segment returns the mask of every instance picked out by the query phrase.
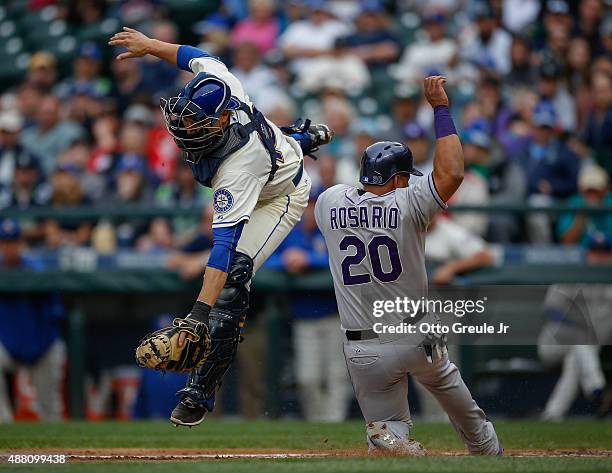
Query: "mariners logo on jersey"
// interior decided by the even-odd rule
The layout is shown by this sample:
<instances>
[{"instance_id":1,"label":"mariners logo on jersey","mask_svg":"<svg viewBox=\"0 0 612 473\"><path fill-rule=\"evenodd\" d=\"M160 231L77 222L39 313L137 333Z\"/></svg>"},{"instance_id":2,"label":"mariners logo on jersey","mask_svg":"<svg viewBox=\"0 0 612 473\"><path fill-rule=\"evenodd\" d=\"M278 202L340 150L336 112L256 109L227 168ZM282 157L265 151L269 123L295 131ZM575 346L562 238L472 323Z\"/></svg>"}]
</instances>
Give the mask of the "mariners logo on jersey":
<instances>
[{"instance_id":1,"label":"mariners logo on jersey","mask_svg":"<svg viewBox=\"0 0 612 473\"><path fill-rule=\"evenodd\" d=\"M213 204L214 210L218 213L226 213L233 207L234 199L230 191L226 189L219 189L214 192L213 199Z\"/></svg>"}]
</instances>

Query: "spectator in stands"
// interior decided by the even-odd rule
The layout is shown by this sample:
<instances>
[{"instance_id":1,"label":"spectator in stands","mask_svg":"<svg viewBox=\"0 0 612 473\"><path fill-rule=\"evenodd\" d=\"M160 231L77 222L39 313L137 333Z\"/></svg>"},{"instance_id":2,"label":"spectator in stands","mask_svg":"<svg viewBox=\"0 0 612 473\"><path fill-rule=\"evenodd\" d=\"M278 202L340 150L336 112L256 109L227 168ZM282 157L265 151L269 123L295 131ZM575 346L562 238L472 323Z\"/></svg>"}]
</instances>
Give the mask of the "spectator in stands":
<instances>
[{"instance_id":1,"label":"spectator in stands","mask_svg":"<svg viewBox=\"0 0 612 473\"><path fill-rule=\"evenodd\" d=\"M121 206L130 205L146 205L151 203L153 199L150 183L150 176L148 172L145 159L140 156L133 154L123 154L118 162L114 175L114 193L111 198L112 204ZM147 219L137 218L128 218L117 221L117 243L119 247L132 247L137 242L138 238L146 233L149 225Z\"/></svg>"},{"instance_id":2,"label":"spectator in stands","mask_svg":"<svg viewBox=\"0 0 612 473\"><path fill-rule=\"evenodd\" d=\"M520 33L525 31L537 19L541 6L541 0L502 0L501 4L502 12L502 19L504 27L513 33ZM494 2L499 6L501 2Z\"/></svg>"},{"instance_id":3,"label":"spectator in stands","mask_svg":"<svg viewBox=\"0 0 612 473\"><path fill-rule=\"evenodd\" d=\"M605 10L602 0L581 0L579 3L578 13L579 13L578 21L574 25L573 35L580 36L586 38L592 50L597 51L601 43L600 26L604 18Z\"/></svg>"},{"instance_id":4,"label":"spectator in stands","mask_svg":"<svg viewBox=\"0 0 612 473\"><path fill-rule=\"evenodd\" d=\"M147 87L146 80L142 71L142 60L119 61L115 58L111 64L111 68L113 75L113 89L110 94L114 99L116 103L116 107L119 113L123 114L132 103L149 103L153 92ZM118 50L116 55L124 51Z\"/></svg>"},{"instance_id":5,"label":"spectator in stands","mask_svg":"<svg viewBox=\"0 0 612 473\"><path fill-rule=\"evenodd\" d=\"M317 58L309 67L308 74L299 75L295 82L305 91L311 93L316 93L330 91L343 94L360 94L370 83L370 74L364 62L357 56L352 53L346 42L346 38L342 37L335 41L334 46L329 55Z\"/></svg>"},{"instance_id":6,"label":"spectator in stands","mask_svg":"<svg viewBox=\"0 0 612 473\"><path fill-rule=\"evenodd\" d=\"M22 117L24 122L24 128L28 128L36 124L36 117L40 103L44 94L38 89L32 85L26 82L19 87L16 97L16 106L17 110Z\"/></svg>"},{"instance_id":7,"label":"spectator in stands","mask_svg":"<svg viewBox=\"0 0 612 473\"><path fill-rule=\"evenodd\" d=\"M440 13L431 13L423 18L425 37L407 47L399 63L394 77L400 81L409 82L420 85L421 80L432 73L449 76L453 67L456 62L458 53L457 42L447 36L445 24L446 18Z\"/></svg>"},{"instance_id":8,"label":"spectator in stands","mask_svg":"<svg viewBox=\"0 0 612 473\"><path fill-rule=\"evenodd\" d=\"M99 23L104 20L104 16L108 5L107 4L106 0L80 0L75 2L67 2L68 10L68 20L71 24L80 25L94 25Z\"/></svg>"},{"instance_id":9,"label":"spectator in stands","mask_svg":"<svg viewBox=\"0 0 612 473\"><path fill-rule=\"evenodd\" d=\"M325 57L331 53L337 39L350 33L350 29L343 23L335 19L326 0L309 0L306 8L307 17L303 20L291 23L279 39L279 44L284 54L290 59L293 72L298 76L307 75L318 57Z\"/></svg>"},{"instance_id":10,"label":"spectator in stands","mask_svg":"<svg viewBox=\"0 0 612 473\"><path fill-rule=\"evenodd\" d=\"M336 162L334 158L327 154L322 154L317 161L318 167L315 175L319 178L319 182L313 182L313 188L318 188L323 190L331 187L337 183L336 178Z\"/></svg>"},{"instance_id":11,"label":"spectator in stands","mask_svg":"<svg viewBox=\"0 0 612 473\"><path fill-rule=\"evenodd\" d=\"M426 176L433 171L433 156L430 138L425 129L415 121L407 124L403 129L405 142L412 152L414 162L414 166Z\"/></svg>"},{"instance_id":12,"label":"spectator in stands","mask_svg":"<svg viewBox=\"0 0 612 473\"><path fill-rule=\"evenodd\" d=\"M476 126L474 126L464 131L462 138L466 168L463 182L449 202L450 206L457 205L474 205L478 206L487 205L490 200L487 180L483 175L483 163L488 160L492 141L488 132ZM489 217L487 214L476 212L459 212L452 214L452 220L470 232L483 237L487 233Z\"/></svg>"},{"instance_id":13,"label":"spectator in stands","mask_svg":"<svg viewBox=\"0 0 612 473\"><path fill-rule=\"evenodd\" d=\"M278 37L280 33L280 26L279 21L275 15L275 4L274 0L248 0L249 16L237 24L233 29L230 38L230 44L234 48L243 43L248 42L254 44L258 50L259 54L264 55L274 48Z\"/></svg>"},{"instance_id":14,"label":"spectator in stands","mask_svg":"<svg viewBox=\"0 0 612 473\"><path fill-rule=\"evenodd\" d=\"M134 154L147 161L150 177L160 181L170 181L174 176L179 156L178 149L171 136L168 132L161 116L161 110L157 106L153 112L150 107L138 103L128 107L123 116L123 128L121 136L121 142L123 154Z\"/></svg>"},{"instance_id":15,"label":"spectator in stands","mask_svg":"<svg viewBox=\"0 0 612 473\"><path fill-rule=\"evenodd\" d=\"M541 50L545 48L547 42L555 32L569 33L572 25L572 18L569 5L565 0L547 0L544 5L544 9L542 25L544 28L543 37L537 39L541 40L536 43L537 49ZM556 58L560 60L564 58Z\"/></svg>"},{"instance_id":16,"label":"spectator in stands","mask_svg":"<svg viewBox=\"0 0 612 473\"><path fill-rule=\"evenodd\" d=\"M42 169L48 174L55 168L59 154L66 150L74 141L83 137L84 131L80 126L70 121L62 120L61 113L61 105L59 99L52 95L47 95L40 102L37 114L37 120L35 125L23 131L21 135L21 142L26 149L40 157Z\"/></svg>"},{"instance_id":17,"label":"spectator in stands","mask_svg":"<svg viewBox=\"0 0 612 473\"><path fill-rule=\"evenodd\" d=\"M270 68L262 62L260 50L255 43L245 41L234 46L233 55L233 65L232 72L241 82L246 92L257 107L261 104L265 104L271 89L277 89L278 85L276 77Z\"/></svg>"},{"instance_id":18,"label":"spectator in stands","mask_svg":"<svg viewBox=\"0 0 612 473\"><path fill-rule=\"evenodd\" d=\"M28 71L27 84L34 87L40 92L45 94L50 93L55 85L57 78L57 61L54 55L47 52L41 51L36 53L31 57Z\"/></svg>"},{"instance_id":19,"label":"spectator in stands","mask_svg":"<svg viewBox=\"0 0 612 473\"><path fill-rule=\"evenodd\" d=\"M325 121L335 132L334 140L326 147L327 152L331 154L338 159L348 159L352 161L355 159L351 133L351 125L353 121L357 116L357 112L349 101L344 98L331 96L323 100L322 107L322 113Z\"/></svg>"},{"instance_id":20,"label":"spectator in stands","mask_svg":"<svg viewBox=\"0 0 612 473\"><path fill-rule=\"evenodd\" d=\"M522 205L525 201L527 194L527 179L523 170L516 160L507 158L495 148L491 148L485 151L472 148L470 152L476 151L482 158L475 158L473 162L478 162L475 169L480 171L487 181L490 198L489 202L494 205ZM516 215L500 212L489 214L489 228L487 234L487 241L509 243L516 240L520 237L520 224Z\"/></svg>"},{"instance_id":21,"label":"spectator in stands","mask_svg":"<svg viewBox=\"0 0 612 473\"><path fill-rule=\"evenodd\" d=\"M475 4L475 23L470 25L463 33L461 37L460 44L461 55L467 60L479 66L491 67L496 72L501 75L507 74L511 70L510 51L512 42L512 38L510 34L499 26L499 22L491 8L487 3L481 2Z\"/></svg>"},{"instance_id":22,"label":"spectator in stands","mask_svg":"<svg viewBox=\"0 0 612 473\"><path fill-rule=\"evenodd\" d=\"M28 209L34 206L45 204L49 198L49 188L45 183L40 171L39 163L34 156L28 153L24 153L17 156L14 163L13 177L11 182L0 186L0 209L5 208L18 208L24 210Z\"/></svg>"},{"instance_id":23,"label":"spectator in stands","mask_svg":"<svg viewBox=\"0 0 612 473\"><path fill-rule=\"evenodd\" d=\"M173 231L167 219L162 217L158 217L150 220L146 233L138 238L136 245L137 251L147 253L164 253L172 248L174 242L173 239Z\"/></svg>"},{"instance_id":24,"label":"spectator in stands","mask_svg":"<svg viewBox=\"0 0 612 473\"><path fill-rule=\"evenodd\" d=\"M190 166L186 161L180 160L177 166L176 174L174 180L160 185L155 192L154 198L156 205L175 208L180 207L202 207L211 201L211 194L210 190L198 184L193 178L193 174ZM178 235L182 235L189 230L196 226L198 219L186 216L175 216L171 221L174 232Z\"/></svg>"},{"instance_id":25,"label":"spectator in stands","mask_svg":"<svg viewBox=\"0 0 612 473\"><path fill-rule=\"evenodd\" d=\"M11 185L13 180L16 162L20 156L24 155L30 157L34 156L22 146L19 141L21 132L23 127L23 120L19 112L7 110L0 113L0 188L4 188Z\"/></svg>"},{"instance_id":26,"label":"spectator in stands","mask_svg":"<svg viewBox=\"0 0 612 473\"><path fill-rule=\"evenodd\" d=\"M89 135L94 120L103 111L103 103L101 98L94 91L90 84L83 83L81 84L75 84L73 88L69 91L69 96L65 101L66 119L71 121L79 125L85 130L87 135Z\"/></svg>"},{"instance_id":27,"label":"spectator in stands","mask_svg":"<svg viewBox=\"0 0 612 473\"><path fill-rule=\"evenodd\" d=\"M98 116L95 120L92 127L93 142L93 149L87 167L88 172L94 173L105 174L112 166L114 161L114 157L120 150L119 134L120 122L119 117L113 113L107 112Z\"/></svg>"},{"instance_id":28,"label":"spectator in stands","mask_svg":"<svg viewBox=\"0 0 612 473\"><path fill-rule=\"evenodd\" d=\"M490 266L494 263L493 254L483 239L449 219L444 215L437 215L432 221L428 228L425 246L425 256L428 261L436 263L437 267L430 278L434 284L442 285L451 283L457 276L479 268Z\"/></svg>"},{"instance_id":29,"label":"spectator in stands","mask_svg":"<svg viewBox=\"0 0 612 473\"><path fill-rule=\"evenodd\" d=\"M118 144L113 142L115 132L114 128L115 124L111 115L104 124L101 124L98 130L100 139L108 143L104 146L108 149L99 149L95 152L90 161L90 169L94 172L106 178L107 189L112 189L114 185L118 167L123 157L128 157L135 158L135 161L140 161L146 163L147 159L146 153L147 145L147 128L140 123L135 121L131 121L126 123L121 127L119 140Z\"/></svg>"},{"instance_id":30,"label":"spectator in stands","mask_svg":"<svg viewBox=\"0 0 612 473\"><path fill-rule=\"evenodd\" d=\"M603 73L598 73L593 76L591 86L591 91L593 103L593 108L586 119L586 126L584 132L584 140L587 145L591 147L595 160L601 166L612 176L612 75Z\"/></svg>"},{"instance_id":31,"label":"spectator in stands","mask_svg":"<svg viewBox=\"0 0 612 473\"><path fill-rule=\"evenodd\" d=\"M578 244L586 248L612 250L612 214L600 214L574 213L561 214L557 228L560 241L565 244ZM599 207L603 205L612 205L612 194L609 190L609 176L605 170L599 166L587 164L581 169L578 179L579 194L574 196L567 201L569 205Z\"/></svg>"},{"instance_id":32,"label":"spectator in stands","mask_svg":"<svg viewBox=\"0 0 612 473\"><path fill-rule=\"evenodd\" d=\"M376 125L374 120L362 119L353 123L350 130L351 134L350 154L343 154L341 158L337 160L334 172L338 183L342 183L351 185L359 179L359 168L362 155L366 148L375 142L378 135ZM345 148L349 151L349 142Z\"/></svg>"},{"instance_id":33,"label":"spectator in stands","mask_svg":"<svg viewBox=\"0 0 612 473\"><path fill-rule=\"evenodd\" d=\"M346 52L357 57L373 70L382 69L392 63L396 62L400 53L400 42L390 30L389 23L384 7L379 0L362 0L359 7L359 12L355 20L356 31L343 39L348 51Z\"/></svg>"},{"instance_id":34,"label":"spectator in stands","mask_svg":"<svg viewBox=\"0 0 612 473\"><path fill-rule=\"evenodd\" d=\"M404 131L406 126L410 123L418 121L419 102L422 94L420 88L411 84L399 84L394 88L392 102L392 126L386 137L392 141L402 141L404 137Z\"/></svg>"},{"instance_id":35,"label":"spectator in stands","mask_svg":"<svg viewBox=\"0 0 612 473\"><path fill-rule=\"evenodd\" d=\"M80 91L87 90L95 97L104 97L109 95L111 87L111 83L108 79L101 76L102 64L102 51L96 43L90 42L84 42L79 48L73 63L73 75L60 83L57 87L57 94L64 99L71 97Z\"/></svg>"},{"instance_id":36,"label":"spectator in stands","mask_svg":"<svg viewBox=\"0 0 612 473\"><path fill-rule=\"evenodd\" d=\"M230 21L225 15L219 13L215 13L208 16L202 20L194 24L193 31L199 38L198 48L203 50L216 57L219 57L222 62L228 64L228 53L230 29L229 25Z\"/></svg>"},{"instance_id":37,"label":"spectator in stands","mask_svg":"<svg viewBox=\"0 0 612 473\"><path fill-rule=\"evenodd\" d=\"M166 266L170 269L176 270L183 279L193 279L202 275L204 271L212 246L212 234L211 225L213 217L213 206L210 204L204 207L199 225L192 234L187 238L183 235L182 241L178 245L178 249L170 253L166 262Z\"/></svg>"},{"instance_id":38,"label":"spectator in stands","mask_svg":"<svg viewBox=\"0 0 612 473\"><path fill-rule=\"evenodd\" d=\"M179 74L179 69L165 61L148 54L143 60L142 65L145 84L147 89L152 91L154 94L162 96L166 93L174 92ZM154 22L151 28L151 36L161 41L172 43L178 43L179 39L177 27L173 22L166 20L159 20Z\"/></svg>"},{"instance_id":39,"label":"spectator in stands","mask_svg":"<svg viewBox=\"0 0 612 473\"><path fill-rule=\"evenodd\" d=\"M576 192L578 170L579 164L577 155L555 136L554 128L557 122L556 113L549 103L539 103L534 112L532 122L532 136L522 154L518 156L518 160L527 177L528 202L532 205L541 206L551 205L558 200L567 198ZM549 216L542 214L534 213L528 216L528 234L532 242L550 243L552 239Z\"/></svg>"},{"instance_id":40,"label":"spectator in stands","mask_svg":"<svg viewBox=\"0 0 612 473\"><path fill-rule=\"evenodd\" d=\"M312 293L300 292L293 294L291 301L294 323L293 339L296 365L295 370L301 399L303 414L306 420L317 421L339 422L345 419L348 407L348 380L345 362L341 354L342 336L337 324L338 314L334 295L332 291L319 293L314 298ZM322 269L328 267L328 255L324 240L315 222L314 211L316 196L312 197L301 221L281 244L274 255L265 263L268 267L285 270L290 274L298 275L314 269Z\"/></svg>"},{"instance_id":41,"label":"spectator in stands","mask_svg":"<svg viewBox=\"0 0 612 473\"><path fill-rule=\"evenodd\" d=\"M519 87L531 87L535 81L536 77L530 58L531 51L528 40L524 37L515 35L512 42L510 53L511 68L507 75L504 76L504 85L514 88Z\"/></svg>"},{"instance_id":42,"label":"spectator in stands","mask_svg":"<svg viewBox=\"0 0 612 473\"><path fill-rule=\"evenodd\" d=\"M487 122L487 127L493 137L497 139L501 138L508 127L508 124L512 115L512 110L504 101L502 95L500 79L494 75L483 75L480 82L479 93L479 100L482 113Z\"/></svg>"},{"instance_id":43,"label":"spectator in stands","mask_svg":"<svg viewBox=\"0 0 612 473\"><path fill-rule=\"evenodd\" d=\"M548 195L556 199L566 198L576 191L578 168L578 156L556 137L554 128L558 122L554 109L548 103L544 102L537 105L532 120L532 137L524 154L518 157L523 166L528 177L528 191L530 195Z\"/></svg>"},{"instance_id":44,"label":"spectator in stands","mask_svg":"<svg viewBox=\"0 0 612 473\"><path fill-rule=\"evenodd\" d=\"M163 184L158 187L155 193L155 201L158 205L170 207L191 207L202 206L211 200L210 190L198 184L194 179L190 165L186 161L181 160L178 165L174 181Z\"/></svg>"},{"instance_id":45,"label":"spectator in stands","mask_svg":"<svg viewBox=\"0 0 612 473\"><path fill-rule=\"evenodd\" d=\"M57 166L51 178L51 194L50 203L53 207L62 208L85 205L91 203L86 196L81 184L82 172L78 167L72 164ZM89 220L71 221L63 221L47 220L44 224L45 242L47 247L55 249L67 245L75 245L79 246L88 244L91 234L92 224Z\"/></svg>"},{"instance_id":46,"label":"spectator in stands","mask_svg":"<svg viewBox=\"0 0 612 473\"><path fill-rule=\"evenodd\" d=\"M138 155L125 153L121 157L116 169L115 178L115 194L114 198L117 204L138 203L150 203L152 200L151 188L148 181L149 177L146 162L143 157Z\"/></svg>"},{"instance_id":47,"label":"spectator in stands","mask_svg":"<svg viewBox=\"0 0 612 473\"><path fill-rule=\"evenodd\" d=\"M83 140L77 140L70 147L59 156L58 161L58 166L65 167L70 167L78 171L79 180L84 193L89 201L92 202L102 199L105 195L106 189L106 183L104 178L100 175L87 172L88 163L91 153L91 149L87 141Z\"/></svg>"},{"instance_id":48,"label":"spectator in stands","mask_svg":"<svg viewBox=\"0 0 612 473\"><path fill-rule=\"evenodd\" d=\"M48 421L61 421L64 415L63 396L63 382L66 357L65 345L60 337L60 324L64 313L64 309L57 294L23 295L15 293L0 295L0 423L13 420L13 409L11 405L9 389L6 382L6 375L24 369L30 377L36 394L34 408L39 418ZM5 271L13 269L35 271L43 270L41 262L26 254L19 225L13 219L0 219L0 270Z\"/></svg>"},{"instance_id":49,"label":"spectator in stands","mask_svg":"<svg viewBox=\"0 0 612 473\"><path fill-rule=\"evenodd\" d=\"M592 57L589 44L583 37L574 37L571 41L568 53L568 71L567 71L569 87L572 92L576 93L589 86L590 78L590 74L589 67L592 61Z\"/></svg>"},{"instance_id":50,"label":"spectator in stands","mask_svg":"<svg viewBox=\"0 0 612 473\"><path fill-rule=\"evenodd\" d=\"M539 72L538 89L541 101L551 103L554 109L557 118L558 124L564 131L570 132L574 132L577 126L576 115L576 108L574 99L561 83L562 72L557 62L546 60L540 65Z\"/></svg>"}]
</instances>

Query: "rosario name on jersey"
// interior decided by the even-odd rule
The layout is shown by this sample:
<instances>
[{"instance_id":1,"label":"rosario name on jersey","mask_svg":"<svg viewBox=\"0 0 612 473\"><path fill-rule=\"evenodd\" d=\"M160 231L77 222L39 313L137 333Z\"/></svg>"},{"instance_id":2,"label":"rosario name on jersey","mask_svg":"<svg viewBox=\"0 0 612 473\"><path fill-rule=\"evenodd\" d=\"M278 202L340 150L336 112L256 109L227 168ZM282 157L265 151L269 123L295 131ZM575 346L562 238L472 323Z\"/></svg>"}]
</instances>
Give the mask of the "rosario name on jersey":
<instances>
[{"instance_id":1,"label":"rosario name on jersey","mask_svg":"<svg viewBox=\"0 0 612 473\"><path fill-rule=\"evenodd\" d=\"M323 192L317 200L315 211L316 220L327 244L341 322L344 329L355 330L371 329L374 323L379 322L393 324L401 322L406 314L389 314L380 319L373 316L373 305L375 301L394 300L398 297L417 300L427 296L427 277L424 262L424 247L427 228L435 212L448 208L436 191L433 177L430 173L426 178L412 179L409 186L378 196L347 185L337 185Z\"/></svg>"},{"instance_id":2,"label":"rosario name on jersey","mask_svg":"<svg viewBox=\"0 0 612 473\"><path fill-rule=\"evenodd\" d=\"M301 147L294 139L283 134L275 124L268 122L276 138L277 162L279 166L272 181L268 182L271 165L270 155L256 133L251 133L249 141L245 146L223 159L212 180L214 216L212 227L232 226L243 220L248 220L258 202L268 200L281 195L289 194L293 189L292 180L296 174L303 157ZM205 72L214 75L228 84L234 97L250 106L253 105L240 82L227 68L224 63L213 57L200 57L190 60L189 66L193 73ZM232 112L232 122L248 123L249 119L245 112L237 110Z\"/></svg>"}]
</instances>

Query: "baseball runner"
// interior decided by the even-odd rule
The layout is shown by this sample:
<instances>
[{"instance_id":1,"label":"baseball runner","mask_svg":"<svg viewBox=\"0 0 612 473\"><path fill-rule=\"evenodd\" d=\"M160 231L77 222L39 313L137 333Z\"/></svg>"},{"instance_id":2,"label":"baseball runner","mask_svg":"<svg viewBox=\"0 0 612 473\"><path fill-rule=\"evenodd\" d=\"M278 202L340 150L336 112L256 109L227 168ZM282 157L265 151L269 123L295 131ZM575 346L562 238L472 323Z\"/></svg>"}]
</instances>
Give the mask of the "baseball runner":
<instances>
[{"instance_id":1,"label":"baseball runner","mask_svg":"<svg viewBox=\"0 0 612 473\"><path fill-rule=\"evenodd\" d=\"M322 145L330 142L333 134L326 125L310 125L310 120L280 129L270 122L254 107L239 81L222 62L197 48L157 41L129 27L111 37L109 44L126 48L116 59L123 60L151 54L196 74L177 96L160 100L167 128L190 164L195 178L199 183L213 189L214 218L212 223L214 243L207 265L202 289L190 313L185 318L175 319L173 326L145 336L135 354L140 366L191 373L186 387L178 392L181 399L169 418L176 425L193 426L202 423L207 412L213 410L215 392L235 356L249 303L249 285L252 276L300 219L308 200L311 181L304 168L303 159Z\"/></svg>"},{"instance_id":2,"label":"baseball runner","mask_svg":"<svg viewBox=\"0 0 612 473\"><path fill-rule=\"evenodd\" d=\"M499 455L503 453L493 425L474 401L456 366L449 361L444 342L440 337L426 338L420 332L412 336L384 331L377 322L389 327L400 324L405 315L397 312L387 314L385 319L374 317L373 306L378 301L395 301L398 297L418 300L427 296L427 278L424 260L424 245L428 224L436 213L447 208L446 203L462 182L464 165L461 145L449 112L444 77L434 76L425 79L425 97L434 109L434 123L437 137L433 172L409 186L410 175L423 175L413 167L412 153L404 144L390 142L375 143L366 149L361 162L360 180L363 190L347 185L337 185L322 193L316 204L315 216L327 244L342 328L345 335L344 352L349 373L359 405L367 423L366 433L370 452L387 451L409 455L422 455L426 452L421 444L410 439L411 417L407 397L409 373L434 395L446 412L458 434L472 454ZM436 322L434 314L420 314L413 321Z\"/></svg>"}]
</instances>

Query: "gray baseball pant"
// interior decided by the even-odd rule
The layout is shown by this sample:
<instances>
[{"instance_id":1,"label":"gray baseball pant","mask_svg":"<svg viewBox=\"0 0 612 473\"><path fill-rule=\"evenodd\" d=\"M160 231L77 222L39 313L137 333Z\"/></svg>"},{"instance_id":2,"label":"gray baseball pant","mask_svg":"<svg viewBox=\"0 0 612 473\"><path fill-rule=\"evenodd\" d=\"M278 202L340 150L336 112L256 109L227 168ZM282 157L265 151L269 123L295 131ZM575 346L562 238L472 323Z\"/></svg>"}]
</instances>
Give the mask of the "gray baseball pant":
<instances>
[{"instance_id":1,"label":"gray baseball pant","mask_svg":"<svg viewBox=\"0 0 612 473\"><path fill-rule=\"evenodd\" d=\"M434 352L433 364L428 362L423 348L398 342L382 343L377 339L361 341L344 341L344 351L349 373L358 402L366 422L385 422L390 430L397 436L401 438L409 437L412 424L408 400L408 374L412 375L435 397L447 414L452 424L471 454L480 455L497 455L500 449L500 445L494 427L473 399L456 366L450 362L446 353L441 358Z\"/></svg>"}]
</instances>

